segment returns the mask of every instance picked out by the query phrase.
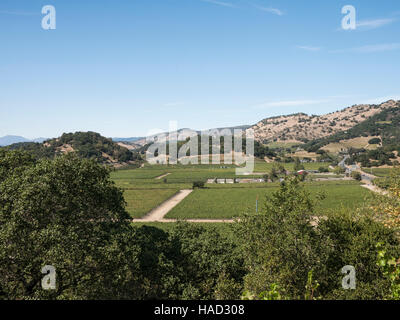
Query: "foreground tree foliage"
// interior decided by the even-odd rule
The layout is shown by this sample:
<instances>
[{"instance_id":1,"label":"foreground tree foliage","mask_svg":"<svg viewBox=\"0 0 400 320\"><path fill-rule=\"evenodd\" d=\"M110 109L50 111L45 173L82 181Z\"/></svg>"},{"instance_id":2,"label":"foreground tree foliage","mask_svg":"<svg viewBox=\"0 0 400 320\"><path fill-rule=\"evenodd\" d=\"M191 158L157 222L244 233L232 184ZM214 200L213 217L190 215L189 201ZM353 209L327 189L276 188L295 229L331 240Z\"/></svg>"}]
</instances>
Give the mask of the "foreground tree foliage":
<instances>
[{"instance_id":1,"label":"foreground tree foliage","mask_svg":"<svg viewBox=\"0 0 400 320\"><path fill-rule=\"evenodd\" d=\"M150 227L133 228L124 207L123 194L109 178L109 170L90 160L83 160L74 155L69 155L50 160L35 160L25 153L17 151L7 152L1 151L0 156L0 252L0 297L10 299L119 299L218 298L233 294L224 292L224 285L240 280L243 274L240 261L233 254L236 246L232 241L212 231L199 227L181 224L171 233ZM56 290L43 290L41 286L42 275L41 270L46 264L56 267ZM237 295L241 288L236 290Z\"/></svg>"},{"instance_id":2,"label":"foreground tree foliage","mask_svg":"<svg viewBox=\"0 0 400 320\"><path fill-rule=\"evenodd\" d=\"M384 191L383 193L374 195L374 200L371 207L373 211L378 219L382 220L385 225L397 231L400 231L400 168L396 167L396 168L392 170L390 176L382 178L377 179L373 183Z\"/></svg>"},{"instance_id":3,"label":"foreground tree foliage","mask_svg":"<svg viewBox=\"0 0 400 320\"><path fill-rule=\"evenodd\" d=\"M122 191L109 179L109 170L92 160L84 160L72 154L49 160L36 160L23 151L0 151L0 278L0 298L5 299L241 299L380 299L389 298L397 291L398 274L393 278L389 257L400 257L399 244L393 230L364 215L344 214L332 214L321 217L314 216L316 200L312 198L298 177L287 177L276 192L267 198L264 212L244 215L238 222L224 229L181 222L163 229L147 226L133 226L126 211ZM357 273L357 290L343 290L341 268L346 265L354 266ZM42 290L42 268L45 264L56 267L56 290ZM378 262L377 242L381 255Z\"/></svg>"},{"instance_id":4,"label":"foreground tree foliage","mask_svg":"<svg viewBox=\"0 0 400 320\"><path fill-rule=\"evenodd\" d=\"M8 165L7 174L1 176L0 213L0 253L1 287L8 298L109 298L123 294L124 285L134 288L138 285L133 265L138 249L132 242L133 233L127 221L129 217L125 211L122 192L113 185L109 178L108 170L91 161L79 159L75 156L66 156L52 160L28 161L26 155L16 152L6 153L1 162ZM57 290L44 291L41 287L41 268L45 265L53 265L57 271ZM122 276L124 281L118 281Z\"/></svg>"},{"instance_id":5,"label":"foreground tree foliage","mask_svg":"<svg viewBox=\"0 0 400 320\"><path fill-rule=\"evenodd\" d=\"M264 213L244 215L238 225L238 231L243 243L243 254L246 262L247 272L245 279L245 290L247 298L264 298L265 294L270 295L270 288L274 288L273 294L290 299L303 299L311 296L307 290L312 286L306 284L312 271L312 277L318 285L313 289L313 297L325 299L381 299L387 296L390 285L383 275L381 270L376 263L376 244L380 242L385 243L385 249L395 255L399 253L399 244L393 232L389 230L379 223L367 217L356 217L344 214L321 217L313 217L315 203L299 180L295 177L283 183L278 191L267 199ZM351 265L355 267L357 274L357 290L343 290L341 286L342 277L341 268L347 265Z\"/></svg>"},{"instance_id":6,"label":"foreground tree foliage","mask_svg":"<svg viewBox=\"0 0 400 320\"><path fill-rule=\"evenodd\" d=\"M212 229L207 230L196 225L186 224L178 224L178 226L171 230L171 238L174 243L178 243L181 254L181 258L178 262L177 267L181 270L183 282L183 287L181 298L188 299L236 299L240 296L242 289L242 279L245 273L243 265L243 261L239 253L237 245L233 241Z\"/></svg>"}]
</instances>

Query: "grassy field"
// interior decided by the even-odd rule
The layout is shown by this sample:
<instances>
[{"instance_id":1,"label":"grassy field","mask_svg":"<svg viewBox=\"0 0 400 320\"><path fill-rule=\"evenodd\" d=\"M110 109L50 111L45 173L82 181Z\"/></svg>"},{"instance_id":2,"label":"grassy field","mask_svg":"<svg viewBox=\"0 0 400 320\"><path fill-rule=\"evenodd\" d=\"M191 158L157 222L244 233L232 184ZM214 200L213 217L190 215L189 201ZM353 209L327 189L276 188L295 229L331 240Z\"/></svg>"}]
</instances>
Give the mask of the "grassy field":
<instances>
[{"instance_id":1,"label":"grassy field","mask_svg":"<svg viewBox=\"0 0 400 320\"><path fill-rule=\"evenodd\" d=\"M124 196L127 203L127 210L133 218L140 218L182 189L191 189L193 181L217 178L235 178L235 165L216 165L162 166L158 165L152 166L147 165L142 168L115 171L110 175L116 184L124 190ZM166 218L232 218L246 211L254 212L257 196L259 200L259 210L263 210L265 195L270 194L278 188L279 182L273 183L206 184L206 189L197 189L167 214ZM324 190L326 197L319 205L317 214L332 209L344 207L352 209L361 205L365 196L370 192L360 187L358 183L353 181L311 181L306 183L312 195ZM255 172L267 172L271 169L273 164L260 160L256 160ZM305 169L316 170L320 167L328 167L330 163L304 163ZM289 171L293 170L293 163L286 163L285 168ZM382 175L390 169L376 169ZM155 179L167 173L170 174L163 179ZM253 175L245 178L260 177L260 175Z\"/></svg>"},{"instance_id":2,"label":"grassy field","mask_svg":"<svg viewBox=\"0 0 400 320\"><path fill-rule=\"evenodd\" d=\"M379 177L385 177L390 176L391 169L392 170L394 169L390 168L369 168L363 167L362 170L367 173L371 173L376 176Z\"/></svg>"},{"instance_id":3,"label":"grassy field","mask_svg":"<svg viewBox=\"0 0 400 320\"><path fill-rule=\"evenodd\" d=\"M310 158L316 160L319 155L313 152L308 152L304 150L300 150L302 151L297 151L292 154L291 153L291 157L296 157L301 159L306 158Z\"/></svg>"},{"instance_id":4,"label":"grassy field","mask_svg":"<svg viewBox=\"0 0 400 320\"><path fill-rule=\"evenodd\" d=\"M272 169L273 163L268 163L264 161L256 160L255 163L255 167L254 171L257 172L268 172ZM321 167L329 167L330 164L325 162L313 162L311 163L303 163L305 169L308 170L317 170ZM293 171L294 165L294 163L283 163L284 166L286 170Z\"/></svg>"},{"instance_id":5,"label":"grassy field","mask_svg":"<svg viewBox=\"0 0 400 320\"><path fill-rule=\"evenodd\" d=\"M132 218L140 218L169 198L179 191L178 189L145 189L143 190L139 189L134 190L124 190L124 197L127 204L126 208L128 212Z\"/></svg>"},{"instance_id":6,"label":"grassy field","mask_svg":"<svg viewBox=\"0 0 400 320\"><path fill-rule=\"evenodd\" d=\"M245 212L254 212L256 207L256 199L259 198L259 210L263 210L265 204L264 201L265 196L272 193L278 187L272 186L261 188L238 188L210 189L196 190L185 199L167 214L167 218L208 218L212 219L229 218L235 217ZM307 184L308 190L314 195L321 191L325 193L326 198L319 203L316 214L323 214L332 209L338 209L343 207L353 209L359 207L363 202L369 191L361 187L358 183L342 181L330 182L314 182Z\"/></svg>"},{"instance_id":7,"label":"grassy field","mask_svg":"<svg viewBox=\"0 0 400 320\"><path fill-rule=\"evenodd\" d=\"M194 181L207 181L207 179L213 179L217 178L222 179L228 178L232 179L240 176L236 176L236 167L225 165L204 166L200 165L198 166L161 166L147 167L129 170L120 170L112 172L111 176L118 186L125 188L134 188L138 186L145 187L149 185L154 185L163 186L159 188L164 188L168 185L175 184L186 184L191 186ZM250 175L245 178L260 178L260 175ZM156 178L168 173L168 175L161 179L156 179Z\"/></svg>"},{"instance_id":8,"label":"grassy field","mask_svg":"<svg viewBox=\"0 0 400 320\"><path fill-rule=\"evenodd\" d=\"M148 168L142 168L126 170L118 170L114 171L111 175L114 180L121 180L132 179L130 180L137 179L154 179L166 173L167 172L166 168L160 166L156 168L158 169Z\"/></svg>"},{"instance_id":9,"label":"grassy field","mask_svg":"<svg viewBox=\"0 0 400 320\"><path fill-rule=\"evenodd\" d=\"M368 137L361 137L345 140L335 143L331 143L327 145L320 149L326 150L327 152L336 153L340 152L342 149L355 148L364 148L370 150L375 149L379 146L377 145L369 145L368 141L374 138L380 138L376 136L372 136Z\"/></svg>"},{"instance_id":10,"label":"grassy field","mask_svg":"<svg viewBox=\"0 0 400 320\"><path fill-rule=\"evenodd\" d=\"M127 210L133 218L141 218L153 209L182 189L190 189L193 182L198 180L205 181L210 178L235 178L235 167L231 165L206 165L186 166L178 165L176 166L146 166L142 168L123 170L118 170L111 173L111 176L117 186L124 190L124 197L127 204ZM170 174L163 179L155 179L167 173ZM212 188L224 188L224 186L214 184Z\"/></svg>"}]
</instances>

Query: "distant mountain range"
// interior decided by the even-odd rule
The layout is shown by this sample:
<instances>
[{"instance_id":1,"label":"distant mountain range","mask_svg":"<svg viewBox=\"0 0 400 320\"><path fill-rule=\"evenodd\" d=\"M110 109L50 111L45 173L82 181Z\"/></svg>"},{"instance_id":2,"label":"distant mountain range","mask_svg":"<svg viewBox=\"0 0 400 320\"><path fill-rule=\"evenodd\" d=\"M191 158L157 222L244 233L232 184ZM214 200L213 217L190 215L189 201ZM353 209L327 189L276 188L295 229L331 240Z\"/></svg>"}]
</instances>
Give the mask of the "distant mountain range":
<instances>
[{"instance_id":1,"label":"distant mountain range","mask_svg":"<svg viewBox=\"0 0 400 320\"><path fill-rule=\"evenodd\" d=\"M145 137L137 137L123 138L115 137L111 138L114 142L131 143L137 145L142 145L146 144L146 139L149 140L154 140L154 138L158 135L151 135L153 136ZM184 140L189 136L195 134L199 134L202 132L201 131L188 128L182 128L175 132L171 132L172 134L175 133L178 135L178 140L184 139L182 140ZM229 129L231 130L236 129L240 129L245 130L251 127L252 126L247 125L243 125L241 126L229 127L225 127L213 129L210 130L218 130ZM168 134L168 132L167 132L163 133L169 135Z\"/></svg>"},{"instance_id":2,"label":"distant mountain range","mask_svg":"<svg viewBox=\"0 0 400 320\"><path fill-rule=\"evenodd\" d=\"M42 137L31 140L23 137L22 136L8 135L6 136L0 137L0 146L6 146L11 145L16 143L27 142L32 142L41 143L47 140L48 140L48 138L44 138Z\"/></svg>"},{"instance_id":3,"label":"distant mountain range","mask_svg":"<svg viewBox=\"0 0 400 320\"><path fill-rule=\"evenodd\" d=\"M133 142L143 139L145 139L145 137L130 137L126 138L112 137L114 138L110 138L115 142Z\"/></svg>"}]
</instances>

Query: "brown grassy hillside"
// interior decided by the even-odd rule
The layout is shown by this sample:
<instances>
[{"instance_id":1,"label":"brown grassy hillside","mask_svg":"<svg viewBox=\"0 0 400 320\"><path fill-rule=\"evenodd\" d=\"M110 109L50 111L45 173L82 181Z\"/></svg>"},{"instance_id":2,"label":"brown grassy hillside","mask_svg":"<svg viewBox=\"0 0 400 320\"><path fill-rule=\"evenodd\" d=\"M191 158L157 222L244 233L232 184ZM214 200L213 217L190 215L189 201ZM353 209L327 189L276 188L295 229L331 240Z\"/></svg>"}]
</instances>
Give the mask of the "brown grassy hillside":
<instances>
[{"instance_id":1,"label":"brown grassy hillside","mask_svg":"<svg viewBox=\"0 0 400 320\"><path fill-rule=\"evenodd\" d=\"M256 140L265 143L276 141L295 142L303 142L307 140L311 140L328 136L338 132L346 130L367 119L375 114L380 112L384 109L393 107L397 104L393 99L379 105L355 105L342 110L319 116L315 115L310 116L304 113L268 118L261 121L252 127L255 133Z\"/></svg>"}]
</instances>

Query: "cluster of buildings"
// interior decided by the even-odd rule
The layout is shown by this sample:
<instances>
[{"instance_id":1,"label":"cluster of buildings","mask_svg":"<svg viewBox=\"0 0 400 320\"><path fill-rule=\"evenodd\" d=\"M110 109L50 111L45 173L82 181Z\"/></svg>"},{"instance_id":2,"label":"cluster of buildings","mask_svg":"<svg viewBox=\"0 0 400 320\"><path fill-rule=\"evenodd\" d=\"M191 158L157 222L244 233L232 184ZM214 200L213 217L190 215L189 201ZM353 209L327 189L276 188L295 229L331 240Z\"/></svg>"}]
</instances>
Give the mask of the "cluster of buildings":
<instances>
[{"instance_id":1,"label":"cluster of buildings","mask_svg":"<svg viewBox=\"0 0 400 320\"><path fill-rule=\"evenodd\" d=\"M241 178L227 179L229 178L224 179L220 179L216 178L214 179L209 179L207 180L207 184L211 184L215 183L220 184L226 184L245 183L260 183L265 182L265 179L261 178L249 179L248 177L247 179Z\"/></svg>"}]
</instances>

